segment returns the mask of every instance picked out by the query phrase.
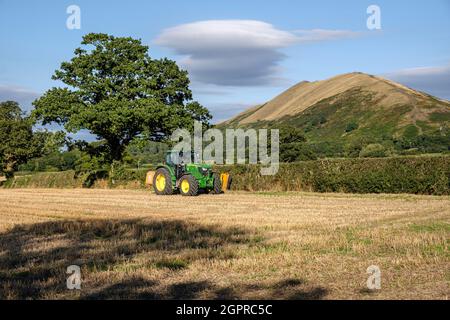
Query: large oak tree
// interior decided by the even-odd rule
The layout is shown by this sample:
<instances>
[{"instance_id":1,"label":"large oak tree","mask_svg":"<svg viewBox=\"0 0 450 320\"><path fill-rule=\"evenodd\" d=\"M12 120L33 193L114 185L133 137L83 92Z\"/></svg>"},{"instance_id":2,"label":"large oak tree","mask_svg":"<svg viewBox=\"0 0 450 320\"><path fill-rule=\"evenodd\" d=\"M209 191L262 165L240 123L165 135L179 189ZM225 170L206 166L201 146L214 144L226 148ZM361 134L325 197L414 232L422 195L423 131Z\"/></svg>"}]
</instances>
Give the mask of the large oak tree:
<instances>
[{"instance_id":1,"label":"large oak tree","mask_svg":"<svg viewBox=\"0 0 450 320\"><path fill-rule=\"evenodd\" d=\"M141 41L127 37L115 37L110 35L90 33L83 37L82 48L77 48L71 61L63 62L51 79L62 81L67 87L51 89L33 103L35 107L33 115L44 124L55 122L64 126L67 131L74 133L85 128L105 142L106 149L104 155L108 161L121 160L126 146L137 136L157 140L165 137L178 127L191 128L195 119L207 124L211 118L209 111L193 100L187 72L180 69L175 62L167 59L152 59L148 54L148 47L143 45Z\"/></svg>"}]
</instances>

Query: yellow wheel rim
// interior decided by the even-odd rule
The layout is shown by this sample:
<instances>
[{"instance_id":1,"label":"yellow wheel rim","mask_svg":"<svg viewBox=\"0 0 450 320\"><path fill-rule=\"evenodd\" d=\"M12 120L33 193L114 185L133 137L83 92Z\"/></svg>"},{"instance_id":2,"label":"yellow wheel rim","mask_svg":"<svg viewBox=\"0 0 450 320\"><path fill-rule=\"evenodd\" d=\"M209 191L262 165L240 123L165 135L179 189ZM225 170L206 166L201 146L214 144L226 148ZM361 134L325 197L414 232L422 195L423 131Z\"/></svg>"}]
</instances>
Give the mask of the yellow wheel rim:
<instances>
[{"instance_id":1,"label":"yellow wheel rim","mask_svg":"<svg viewBox=\"0 0 450 320\"><path fill-rule=\"evenodd\" d=\"M188 181L189 180L186 179L182 180L181 185L181 189L183 193L188 193L189 191L190 186Z\"/></svg>"},{"instance_id":2,"label":"yellow wheel rim","mask_svg":"<svg viewBox=\"0 0 450 320\"><path fill-rule=\"evenodd\" d=\"M159 174L156 178L156 187L158 191L164 191L166 184L166 180L164 175L163 174Z\"/></svg>"}]
</instances>

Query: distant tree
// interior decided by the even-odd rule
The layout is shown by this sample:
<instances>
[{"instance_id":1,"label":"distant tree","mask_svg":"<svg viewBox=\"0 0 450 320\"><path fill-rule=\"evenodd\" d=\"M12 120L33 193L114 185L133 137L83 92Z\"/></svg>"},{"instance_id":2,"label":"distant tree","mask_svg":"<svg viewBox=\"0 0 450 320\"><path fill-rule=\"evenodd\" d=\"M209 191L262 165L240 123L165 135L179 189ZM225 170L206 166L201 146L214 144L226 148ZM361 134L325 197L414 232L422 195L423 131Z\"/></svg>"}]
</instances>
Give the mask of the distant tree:
<instances>
[{"instance_id":1,"label":"distant tree","mask_svg":"<svg viewBox=\"0 0 450 320\"><path fill-rule=\"evenodd\" d=\"M404 137L397 138L394 142L396 149L401 151L406 150L410 150L414 153L435 153L446 152L450 150L450 133L446 132L443 133L439 132L431 132L433 133L424 134L411 138Z\"/></svg>"},{"instance_id":2,"label":"distant tree","mask_svg":"<svg viewBox=\"0 0 450 320\"><path fill-rule=\"evenodd\" d=\"M316 160L317 156L310 146L305 143L292 143L281 146L280 154L280 158L282 162L292 162L301 161Z\"/></svg>"},{"instance_id":3,"label":"distant tree","mask_svg":"<svg viewBox=\"0 0 450 320\"><path fill-rule=\"evenodd\" d=\"M295 143L299 143L306 142L306 138L304 135L304 131L296 127L286 125L284 126L279 127L280 143L281 144Z\"/></svg>"},{"instance_id":4,"label":"distant tree","mask_svg":"<svg viewBox=\"0 0 450 320\"><path fill-rule=\"evenodd\" d=\"M48 155L54 153L59 153L64 146L67 144L66 135L64 131L56 131L54 132L46 130L41 130L34 132L35 138L40 145L42 155Z\"/></svg>"},{"instance_id":5,"label":"distant tree","mask_svg":"<svg viewBox=\"0 0 450 320\"><path fill-rule=\"evenodd\" d=\"M57 131L53 132L45 129L43 130L34 131L33 136L36 148L39 150L39 155L27 161L27 163L20 165L18 169L22 171L49 171L73 169L74 165L74 161L73 158L80 152L77 150L67 151L62 148L67 147L70 141L66 136L65 132L61 131Z\"/></svg>"},{"instance_id":6,"label":"distant tree","mask_svg":"<svg viewBox=\"0 0 450 320\"><path fill-rule=\"evenodd\" d=\"M291 162L300 161L313 160L317 158L314 152L311 148L306 142L306 138L304 135L303 130L292 126L285 125L279 128L280 132L280 160L283 162Z\"/></svg>"},{"instance_id":7,"label":"distant tree","mask_svg":"<svg viewBox=\"0 0 450 320\"><path fill-rule=\"evenodd\" d=\"M160 142L156 142L144 140L144 141L135 139L127 148L127 151L132 159L132 164L135 165L155 163L159 163L164 162L165 154L169 147L167 144Z\"/></svg>"},{"instance_id":8,"label":"distant tree","mask_svg":"<svg viewBox=\"0 0 450 320\"><path fill-rule=\"evenodd\" d=\"M359 126L358 125L356 122L352 122L348 123L346 127L346 131L347 133L355 130L358 129Z\"/></svg>"},{"instance_id":9,"label":"distant tree","mask_svg":"<svg viewBox=\"0 0 450 320\"><path fill-rule=\"evenodd\" d=\"M12 177L20 164L24 163L31 158L39 155L41 151L39 140L33 133L32 128L33 123L29 117L24 116L22 111L18 103L13 101L0 102L0 171L8 178Z\"/></svg>"},{"instance_id":10,"label":"distant tree","mask_svg":"<svg viewBox=\"0 0 450 320\"><path fill-rule=\"evenodd\" d=\"M77 48L70 62L63 62L51 79L63 81L68 87L51 89L33 103L35 107L32 115L44 124L53 122L63 125L68 132L76 132L82 129L86 129L103 141L100 147L105 161L109 163L122 160L126 147L135 137L144 136L154 140L161 140L178 127L191 128L194 119L208 125L211 116L207 110L197 102L193 101L187 72L179 69L175 62L167 59L152 59L148 54L148 47L143 45L140 40L92 33L84 36L82 42L83 48Z\"/></svg>"}]
</instances>

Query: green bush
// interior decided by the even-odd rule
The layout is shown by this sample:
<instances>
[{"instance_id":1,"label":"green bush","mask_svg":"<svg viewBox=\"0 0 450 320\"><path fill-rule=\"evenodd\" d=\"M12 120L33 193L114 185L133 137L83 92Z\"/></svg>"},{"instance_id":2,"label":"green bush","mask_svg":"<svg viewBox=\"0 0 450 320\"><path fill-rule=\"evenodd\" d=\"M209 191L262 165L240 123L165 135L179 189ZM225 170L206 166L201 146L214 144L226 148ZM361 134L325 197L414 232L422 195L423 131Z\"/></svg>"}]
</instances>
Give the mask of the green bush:
<instances>
[{"instance_id":1,"label":"green bush","mask_svg":"<svg viewBox=\"0 0 450 320\"><path fill-rule=\"evenodd\" d=\"M372 157L372 158L381 157L385 157L386 155L386 151L384 146L380 144L369 144L361 149L359 156L363 158L367 158Z\"/></svg>"},{"instance_id":2,"label":"green bush","mask_svg":"<svg viewBox=\"0 0 450 320\"><path fill-rule=\"evenodd\" d=\"M323 142L315 142L309 143L311 149L315 155L320 158L327 157L340 157L344 156L344 146L342 143L338 142L333 142L325 141Z\"/></svg>"},{"instance_id":3,"label":"green bush","mask_svg":"<svg viewBox=\"0 0 450 320\"><path fill-rule=\"evenodd\" d=\"M347 133L355 130L358 129L359 126L358 125L356 122L351 122L347 124L345 132L346 131Z\"/></svg>"},{"instance_id":4,"label":"green bush","mask_svg":"<svg viewBox=\"0 0 450 320\"><path fill-rule=\"evenodd\" d=\"M303 143L289 143L281 145L280 152L280 160L283 162L292 162L301 161L314 160L318 158L309 144Z\"/></svg>"},{"instance_id":5,"label":"green bush","mask_svg":"<svg viewBox=\"0 0 450 320\"><path fill-rule=\"evenodd\" d=\"M430 135L419 135L412 138L407 138L403 137L400 139L395 141L395 147L400 150L417 149L417 153L442 153L450 150L450 134L441 134L439 131L434 134Z\"/></svg>"},{"instance_id":6,"label":"green bush","mask_svg":"<svg viewBox=\"0 0 450 320\"><path fill-rule=\"evenodd\" d=\"M344 153L345 157L350 158L355 158L359 157L361 151L363 147L362 143L358 142L356 142L345 145L344 149Z\"/></svg>"},{"instance_id":7,"label":"green bush","mask_svg":"<svg viewBox=\"0 0 450 320\"><path fill-rule=\"evenodd\" d=\"M279 172L273 176L260 176L260 166L245 165L231 166L221 166L217 169L222 172L230 172L233 179L232 189L237 190L260 191L303 191L326 192L369 193L403 193L422 194L445 195L450 194L450 156L435 156L433 157L409 157L354 159L330 159L284 164L280 164Z\"/></svg>"},{"instance_id":8,"label":"green bush","mask_svg":"<svg viewBox=\"0 0 450 320\"><path fill-rule=\"evenodd\" d=\"M151 168L140 168L142 169L127 168L126 165L117 163L111 169L109 175L109 185L112 187L123 185L127 185L127 183L132 182L138 182L140 187L144 187L145 183L146 174Z\"/></svg>"}]
</instances>

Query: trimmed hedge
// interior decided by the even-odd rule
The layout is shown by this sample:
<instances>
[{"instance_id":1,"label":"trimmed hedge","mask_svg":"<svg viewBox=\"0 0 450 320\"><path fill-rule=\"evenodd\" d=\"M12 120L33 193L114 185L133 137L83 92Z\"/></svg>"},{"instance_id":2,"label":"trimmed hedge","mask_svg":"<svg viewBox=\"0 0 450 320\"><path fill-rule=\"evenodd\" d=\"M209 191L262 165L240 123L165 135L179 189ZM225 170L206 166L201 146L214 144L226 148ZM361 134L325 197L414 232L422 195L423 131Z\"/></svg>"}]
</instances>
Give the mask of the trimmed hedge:
<instances>
[{"instance_id":1,"label":"trimmed hedge","mask_svg":"<svg viewBox=\"0 0 450 320\"><path fill-rule=\"evenodd\" d=\"M71 170L59 172L47 172L31 173L24 175L17 176L12 179L4 181L1 186L5 188L92 188L128 188L133 189L145 187L145 180L146 174L149 169L126 169L116 173L113 177L109 177L108 172L100 170L95 172L76 174L75 170Z\"/></svg>"},{"instance_id":2,"label":"trimmed hedge","mask_svg":"<svg viewBox=\"0 0 450 320\"><path fill-rule=\"evenodd\" d=\"M27 174L28 175L17 176L4 182L1 187L10 188L71 188L82 187L84 181L75 178L75 171L71 170L66 171L58 172L43 172Z\"/></svg>"},{"instance_id":3,"label":"trimmed hedge","mask_svg":"<svg viewBox=\"0 0 450 320\"><path fill-rule=\"evenodd\" d=\"M385 158L351 159L328 159L285 164L281 164L278 173L273 176L261 176L259 166L252 165L218 166L218 171L231 173L233 180L232 189L237 190L260 191L304 191L327 192L364 193L401 193L446 195L450 194L450 156L433 156L431 157L407 157Z\"/></svg>"},{"instance_id":4,"label":"trimmed hedge","mask_svg":"<svg viewBox=\"0 0 450 320\"><path fill-rule=\"evenodd\" d=\"M282 163L277 174L273 176L261 176L259 166L251 165L217 166L216 171L231 173L233 181L232 190L263 191L303 191L326 192L365 193L403 193L441 195L450 195L450 156L422 156L414 157L335 159L326 159L293 163ZM56 188L66 188L83 187L84 176L76 178L74 170L73 171L39 173L23 176L19 176L3 183L3 187ZM112 177L93 182L92 187L144 188L146 169L134 170L129 169L118 172Z\"/></svg>"}]
</instances>

